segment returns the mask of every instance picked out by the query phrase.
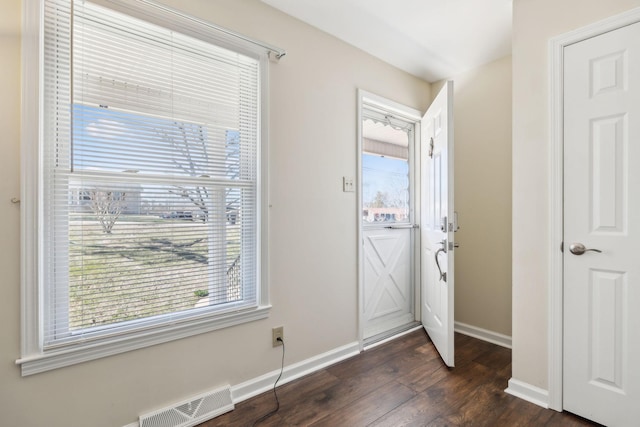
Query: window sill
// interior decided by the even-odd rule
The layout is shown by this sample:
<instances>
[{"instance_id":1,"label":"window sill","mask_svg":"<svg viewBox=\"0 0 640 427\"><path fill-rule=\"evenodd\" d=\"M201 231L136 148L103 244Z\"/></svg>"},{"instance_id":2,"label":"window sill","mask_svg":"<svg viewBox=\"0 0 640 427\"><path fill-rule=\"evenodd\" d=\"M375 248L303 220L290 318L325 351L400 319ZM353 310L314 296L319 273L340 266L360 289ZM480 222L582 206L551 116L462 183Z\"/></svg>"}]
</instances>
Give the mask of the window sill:
<instances>
[{"instance_id":1,"label":"window sill","mask_svg":"<svg viewBox=\"0 0 640 427\"><path fill-rule=\"evenodd\" d=\"M22 377L105 357L151 346L253 321L263 319L268 317L271 306L260 306L253 309L213 316L201 319L197 319L183 323L166 326L158 329L139 331L120 336L111 337L105 340L88 343L80 343L71 347L47 351L43 353L25 356L15 362L21 366Z\"/></svg>"}]
</instances>

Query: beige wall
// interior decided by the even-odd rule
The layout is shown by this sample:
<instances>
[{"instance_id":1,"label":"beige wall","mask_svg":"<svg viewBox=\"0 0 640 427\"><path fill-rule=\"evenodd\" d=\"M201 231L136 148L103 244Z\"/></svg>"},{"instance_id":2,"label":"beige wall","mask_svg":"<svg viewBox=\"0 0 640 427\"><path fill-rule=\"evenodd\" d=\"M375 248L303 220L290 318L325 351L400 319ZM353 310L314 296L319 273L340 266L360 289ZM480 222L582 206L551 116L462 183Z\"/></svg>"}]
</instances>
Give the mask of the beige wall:
<instances>
[{"instance_id":1,"label":"beige wall","mask_svg":"<svg viewBox=\"0 0 640 427\"><path fill-rule=\"evenodd\" d=\"M283 324L287 343L286 365L292 364L357 340L357 267L356 240L357 214L355 193L342 193L342 175L356 176L356 88L362 88L424 111L431 97L430 85L278 12L257 0L166 0L167 4L193 15L286 49L289 54L278 64L271 64L270 133L270 281L273 310L269 319L23 378L14 362L20 356L19 237L19 207L8 201L19 194L20 53L19 49L20 1L4 0L0 20L0 94L0 132L3 150L0 159L0 268L2 274L0 296L0 424L8 426L121 426L136 420L138 414L224 384L238 384L279 368L281 352L271 347L270 329Z\"/></svg>"},{"instance_id":2,"label":"beige wall","mask_svg":"<svg viewBox=\"0 0 640 427\"><path fill-rule=\"evenodd\" d=\"M511 57L509 56L451 78L454 82L455 184L455 205L459 215L460 230L455 237L461 246L456 253L455 321L511 336L511 96Z\"/></svg>"},{"instance_id":3,"label":"beige wall","mask_svg":"<svg viewBox=\"0 0 640 427\"><path fill-rule=\"evenodd\" d=\"M20 342L19 335L20 327L19 316L20 288L19 284L20 216L19 205L10 203L11 198L20 196L19 166L20 134L20 48L21 6L19 1L3 1L0 16L0 99L0 148L0 233L0 331L0 424L11 425L4 421L17 419L12 414L5 415L16 405L13 401L14 388L18 385L16 381L18 369L13 362L20 354Z\"/></svg>"},{"instance_id":4,"label":"beige wall","mask_svg":"<svg viewBox=\"0 0 640 427\"><path fill-rule=\"evenodd\" d=\"M514 0L513 23L513 351L513 378L546 389L548 383L547 372L548 306L547 302L548 270L548 172L548 40L553 37L581 27L640 5L639 0Z\"/></svg>"}]
</instances>

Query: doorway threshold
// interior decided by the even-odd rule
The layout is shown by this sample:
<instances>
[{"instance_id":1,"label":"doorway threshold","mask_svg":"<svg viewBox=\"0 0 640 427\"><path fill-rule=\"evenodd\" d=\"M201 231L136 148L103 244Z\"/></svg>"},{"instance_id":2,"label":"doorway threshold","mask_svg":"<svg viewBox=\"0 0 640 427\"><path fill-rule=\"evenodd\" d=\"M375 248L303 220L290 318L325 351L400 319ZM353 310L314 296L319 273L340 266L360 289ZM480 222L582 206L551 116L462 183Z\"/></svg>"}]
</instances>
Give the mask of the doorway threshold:
<instances>
[{"instance_id":1,"label":"doorway threshold","mask_svg":"<svg viewBox=\"0 0 640 427\"><path fill-rule=\"evenodd\" d=\"M399 337L405 335L421 328L422 328L421 322L415 321L408 324L398 327L392 329L368 338L363 340L363 347L365 351L387 342Z\"/></svg>"}]
</instances>

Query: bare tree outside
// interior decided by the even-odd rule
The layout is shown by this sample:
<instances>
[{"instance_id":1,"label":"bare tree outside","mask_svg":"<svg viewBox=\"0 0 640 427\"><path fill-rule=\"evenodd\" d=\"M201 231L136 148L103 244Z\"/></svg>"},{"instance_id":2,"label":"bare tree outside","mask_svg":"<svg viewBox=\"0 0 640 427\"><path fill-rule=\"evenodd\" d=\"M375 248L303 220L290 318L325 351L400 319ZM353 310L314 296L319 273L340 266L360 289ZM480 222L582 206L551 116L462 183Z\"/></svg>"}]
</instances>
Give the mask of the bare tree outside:
<instances>
[{"instance_id":1,"label":"bare tree outside","mask_svg":"<svg viewBox=\"0 0 640 427\"><path fill-rule=\"evenodd\" d=\"M107 191L95 189L91 189L89 193L91 203L90 205L92 210L98 219L102 227L104 233L111 234L114 225L121 214L126 207L125 201L127 193L119 191Z\"/></svg>"},{"instance_id":2,"label":"bare tree outside","mask_svg":"<svg viewBox=\"0 0 640 427\"><path fill-rule=\"evenodd\" d=\"M83 167L108 171L120 179L105 182L74 181L69 218L69 328L76 330L190 309L200 305L239 301L243 298L243 237L242 210L245 193L237 183L244 168L250 169L249 158L243 163L239 131L196 123L153 118L99 108L83 107L97 117L90 116L92 129L107 136L95 140L89 139L78 142L76 153ZM119 156L130 156L120 163L101 163L92 157L91 150L98 147L105 152L117 149L110 147L111 125L131 134L131 147L123 147ZM148 159L136 157L151 145L160 153ZM144 134L133 128L139 124L144 125ZM230 182L225 187L220 184L224 179Z\"/></svg>"},{"instance_id":3,"label":"bare tree outside","mask_svg":"<svg viewBox=\"0 0 640 427\"><path fill-rule=\"evenodd\" d=\"M163 138L169 141L174 151L180 155L172 159L175 166L185 174L193 177L204 176L200 165L208 165L208 157L206 139L202 126L194 126L194 129L189 129L183 124L176 124L179 131L178 135L168 134L164 134ZM197 217L203 222L207 222L209 214L207 202L209 196L206 187L198 186L191 188L185 188L180 186L176 186L176 190L170 190L170 192L190 201L202 213ZM192 217L195 221L196 216Z\"/></svg>"},{"instance_id":4,"label":"bare tree outside","mask_svg":"<svg viewBox=\"0 0 640 427\"><path fill-rule=\"evenodd\" d=\"M375 197L372 202L369 203L367 207L378 208L387 207L391 206L390 202L389 201L389 196L387 192L377 191Z\"/></svg>"}]
</instances>

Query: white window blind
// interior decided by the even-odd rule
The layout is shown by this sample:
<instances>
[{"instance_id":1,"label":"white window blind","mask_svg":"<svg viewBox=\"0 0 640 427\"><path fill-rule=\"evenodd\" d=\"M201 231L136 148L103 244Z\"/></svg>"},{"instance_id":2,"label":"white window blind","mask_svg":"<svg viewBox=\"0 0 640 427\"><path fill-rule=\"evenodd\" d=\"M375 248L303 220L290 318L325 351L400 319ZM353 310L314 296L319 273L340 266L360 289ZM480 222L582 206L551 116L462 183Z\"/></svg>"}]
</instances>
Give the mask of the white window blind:
<instances>
[{"instance_id":1,"label":"white window blind","mask_svg":"<svg viewBox=\"0 0 640 427\"><path fill-rule=\"evenodd\" d=\"M42 206L43 228L42 272L44 293L43 344L45 349L188 320L255 307L258 302L258 219L260 60L88 2L45 1Z\"/></svg>"}]
</instances>

